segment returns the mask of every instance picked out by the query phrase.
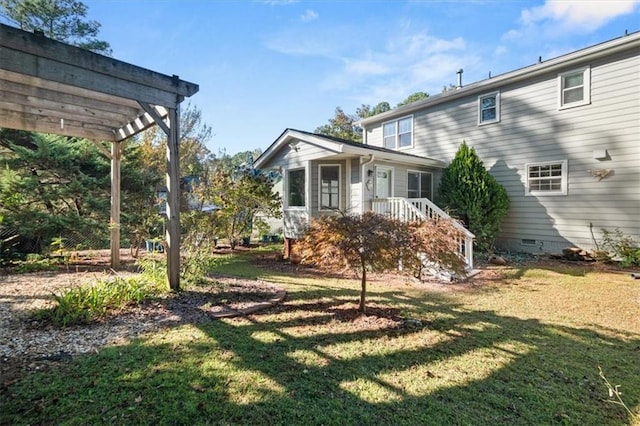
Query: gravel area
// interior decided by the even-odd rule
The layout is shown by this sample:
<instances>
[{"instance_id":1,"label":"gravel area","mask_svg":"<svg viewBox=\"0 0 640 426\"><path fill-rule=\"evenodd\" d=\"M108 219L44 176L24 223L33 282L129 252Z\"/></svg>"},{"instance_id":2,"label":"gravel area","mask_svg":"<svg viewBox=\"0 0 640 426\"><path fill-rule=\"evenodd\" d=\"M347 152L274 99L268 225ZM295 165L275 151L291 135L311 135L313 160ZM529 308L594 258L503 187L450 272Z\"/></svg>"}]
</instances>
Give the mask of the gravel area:
<instances>
[{"instance_id":1,"label":"gravel area","mask_svg":"<svg viewBox=\"0 0 640 426\"><path fill-rule=\"evenodd\" d=\"M137 306L132 306L95 324L59 328L39 323L30 319L29 314L32 310L53 305L51 295L64 289L91 283L109 277L113 273L79 272L41 272L25 274L0 276L0 387L14 376L17 370L38 370L53 362L68 361L77 355L96 352L102 347L121 344L155 330L184 323L195 323L221 317L249 313L278 301L284 297L284 292L271 284L230 278L217 278L206 285ZM128 276L131 272L117 272L121 276Z\"/></svg>"}]
</instances>

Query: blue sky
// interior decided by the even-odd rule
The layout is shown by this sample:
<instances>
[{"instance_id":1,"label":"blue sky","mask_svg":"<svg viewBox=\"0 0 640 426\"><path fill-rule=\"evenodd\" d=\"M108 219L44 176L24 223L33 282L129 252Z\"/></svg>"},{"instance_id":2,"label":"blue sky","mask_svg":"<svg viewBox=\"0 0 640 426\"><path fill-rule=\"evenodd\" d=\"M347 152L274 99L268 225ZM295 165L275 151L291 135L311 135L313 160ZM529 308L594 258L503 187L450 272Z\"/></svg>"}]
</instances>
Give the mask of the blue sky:
<instances>
[{"instance_id":1,"label":"blue sky","mask_svg":"<svg viewBox=\"0 0 640 426\"><path fill-rule=\"evenodd\" d=\"M200 90L190 101L202 110L205 122L212 127L214 136L207 145L215 154L222 150L230 154L258 148L265 150L287 127L312 131L332 117L337 106L351 114L362 104L374 105L385 100L393 106L414 92L440 93L443 87L456 82L456 70L464 68L463 83L469 83L535 63L539 56L547 59L632 32L640 30L640 0L435 1L344 1L260 0L249 1L163 0L84 0L89 8L88 17L101 23L100 38L110 43L115 58L199 84Z\"/></svg>"}]
</instances>

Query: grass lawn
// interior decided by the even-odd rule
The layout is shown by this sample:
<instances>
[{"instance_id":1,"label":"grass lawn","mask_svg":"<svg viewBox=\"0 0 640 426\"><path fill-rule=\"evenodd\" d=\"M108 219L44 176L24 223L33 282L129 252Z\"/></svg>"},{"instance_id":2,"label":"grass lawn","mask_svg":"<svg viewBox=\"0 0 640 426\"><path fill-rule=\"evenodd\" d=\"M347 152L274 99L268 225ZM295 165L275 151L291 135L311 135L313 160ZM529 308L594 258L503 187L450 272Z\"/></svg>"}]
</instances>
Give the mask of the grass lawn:
<instances>
[{"instance_id":1,"label":"grass lawn","mask_svg":"<svg viewBox=\"0 0 640 426\"><path fill-rule=\"evenodd\" d=\"M287 289L287 299L280 305L245 318L225 319L167 329L123 346L111 347L46 371L31 374L0 392L0 424L50 424L291 425L452 425L514 425L551 424L606 425L640 424L640 281L631 279L627 271L608 271L592 266L542 263L496 268L470 284L449 289L441 285L419 286L379 277L368 286L368 317L355 316L359 291L359 280L273 272L251 262L251 253L229 258L218 272L272 281ZM610 399L604 380L599 375L599 366L612 386L619 385L623 400L635 417Z\"/></svg>"}]
</instances>

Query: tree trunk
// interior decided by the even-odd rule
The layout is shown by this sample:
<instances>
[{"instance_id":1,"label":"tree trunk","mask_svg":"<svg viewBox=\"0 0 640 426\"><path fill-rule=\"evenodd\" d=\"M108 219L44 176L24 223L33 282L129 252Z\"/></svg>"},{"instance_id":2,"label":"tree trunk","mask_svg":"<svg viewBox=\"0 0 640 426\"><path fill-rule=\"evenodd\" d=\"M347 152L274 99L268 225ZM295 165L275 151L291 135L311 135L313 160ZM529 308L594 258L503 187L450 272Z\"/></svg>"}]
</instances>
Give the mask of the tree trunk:
<instances>
[{"instance_id":1,"label":"tree trunk","mask_svg":"<svg viewBox=\"0 0 640 426\"><path fill-rule=\"evenodd\" d=\"M359 311L363 314L367 313L366 312L365 302L366 296L366 267L363 263L362 268L361 289L360 302L359 307Z\"/></svg>"}]
</instances>

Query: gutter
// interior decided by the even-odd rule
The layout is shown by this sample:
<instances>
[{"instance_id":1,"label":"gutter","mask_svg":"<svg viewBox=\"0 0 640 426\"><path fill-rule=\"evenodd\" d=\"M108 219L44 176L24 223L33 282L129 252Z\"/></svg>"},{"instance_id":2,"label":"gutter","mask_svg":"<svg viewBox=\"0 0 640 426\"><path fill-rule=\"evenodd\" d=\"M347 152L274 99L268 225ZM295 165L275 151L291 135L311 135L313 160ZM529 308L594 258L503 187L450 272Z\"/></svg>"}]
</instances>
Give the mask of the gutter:
<instances>
[{"instance_id":1,"label":"gutter","mask_svg":"<svg viewBox=\"0 0 640 426\"><path fill-rule=\"evenodd\" d=\"M505 85L521 81L547 73L558 71L564 68L575 66L610 55L640 47L640 31L630 34L557 57L551 59L546 62L541 62L502 74L498 76L476 82L455 91L440 95L436 95L399 108L363 119L354 124L362 127L365 134L367 124L375 123L411 113L433 106Z\"/></svg>"}]
</instances>

